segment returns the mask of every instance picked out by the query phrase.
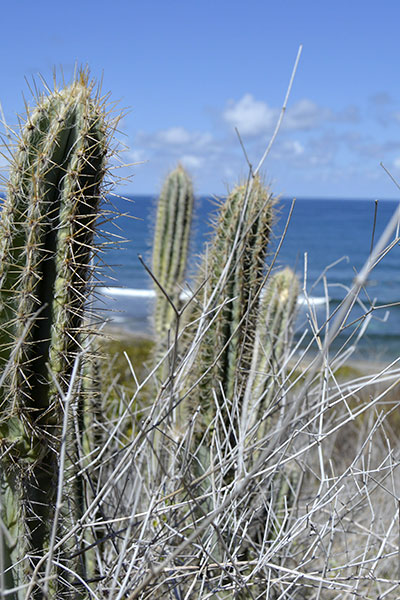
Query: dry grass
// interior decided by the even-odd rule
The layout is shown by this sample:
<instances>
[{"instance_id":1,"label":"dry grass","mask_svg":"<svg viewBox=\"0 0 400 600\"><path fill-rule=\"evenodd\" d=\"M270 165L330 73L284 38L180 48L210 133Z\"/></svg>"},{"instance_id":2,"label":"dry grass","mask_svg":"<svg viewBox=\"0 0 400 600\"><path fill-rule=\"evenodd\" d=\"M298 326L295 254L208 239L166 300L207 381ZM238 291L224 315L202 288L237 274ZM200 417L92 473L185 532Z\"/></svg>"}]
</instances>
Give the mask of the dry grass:
<instances>
[{"instance_id":1,"label":"dry grass","mask_svg":"<svg viewBox=\"0 0 400 600\"><path fill-rule=\"evenodd\" d=\"M127 345L122 364L115 354L119 346L108 346L113 360L106 359L102 371L108 373L102 389L102 411L91 418L100 443L89 456L81 454L80 463L85 482L85 513L65 535L56 539L50 550L39 562L31 586L45 574L49 560L62 572L69 564L57 560L57 551L73 536L92 558L92 575L76 584L81 598L128 600L139 599L266 599L399 598L399 495L398 386L400 370L396 362L378 372L361 376L349 369L344 357L330 361L320 330L308 352L287 346L279 371L269 379L275 390L260 424L238 418L243 410L239 397L225 398L224 406L218 405L203 444L193 444L197 413L185 421L182 416L191 392L191 367L204 337L205 322L199 321L195 342L189 348L181 343L182 332L175 338L168 355L169 375L165 381L159 380L163 369L151 362L151 346ZM77 381L71 381L68 402L73 406ZM59 481L60 498L68 472ZM346 319L330 328L342 330ZM209 393L216 398L217 387Z\"/></svg>"},{"instance_id":2,"label":"dry grass","mask_svg":"<svg viewBox=\"0 0 400 600\"><path fill-rule=\"evenodd\" d=\"M191 441L196 420L184 427L176 418L187 393L186 380L195 348L191 348L176 362L173 383L157 381L157 367L141 378L131 374L131 384L135 389L129 397L120 387L120 411L107 427L108 439L93 468L102 470L98 489L85 522L105 532L108 539L98 545L98 581L90 593L93 598L155 599L298 598L398 598L399 565L398 544L399 529L399 498L398 391L399 370L396 364L378 373L354 378L342 377L316 354L309 361L288 351L279 375L279 385L270 412L271 427L263 438L257 440L252 433L228 427L218 412L208 434L209 462L205 465L201 448L193 448ZM137 419L141 394L152 386L152 401ZM226 410L236 414L241 407L227 401ZM299 369L300 359L306 369Z\"/></svg>"}]
</instances>

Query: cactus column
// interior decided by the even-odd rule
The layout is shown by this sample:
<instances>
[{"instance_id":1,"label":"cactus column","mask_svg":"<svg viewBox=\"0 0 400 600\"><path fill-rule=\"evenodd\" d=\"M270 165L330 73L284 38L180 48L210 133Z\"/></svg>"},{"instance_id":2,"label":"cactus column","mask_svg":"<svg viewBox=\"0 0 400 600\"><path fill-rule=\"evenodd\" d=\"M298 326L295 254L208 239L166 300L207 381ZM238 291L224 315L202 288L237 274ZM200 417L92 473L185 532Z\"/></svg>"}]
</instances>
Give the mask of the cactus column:
<instances>
[{"instance_id":1,"label":"cactus column","mask_svg":"<svg viewBox=\"0 0 400 600\"><path fill-rule=\"evenodd\" d=\"M273 198L268 190L257 177L250 190L246 185L237 186L221 205L212 243L208 252L204 257L198 282L206 280L203 306L194 303L187 322L203 320L202 326L205 331L193 368L192 382L207 372L190 396L191 413L200 405L201 413L198 423L201 434L208 426L216 413L212 392L212 387L219 398L221 390L230 403L235 395L240 400L251 364L259 303L259 294L264 274L267 248L271 228L273 209Z\"/></svg>"},{"instance_id":2,"label":"cactus column","mask_svg":"<svg viewBox=\"0 0 400 600\"><path fill-rule=\"evenodd\" d=\"M287 267L272 276L267 285L261 302L254 347L253 360L251 376L248 381L242 415L242 427L243 435L249 435L250 439L255 433L259 441L267 435L271 419L266 416L278 407L270 406L273 401L279 406L279 382L283 375L284 367L282 363L290 347L293 334L293 323L296 312L297 301L299 292L299 280L291 268Z\"/></svg>"},{"instance_id":3,"label":"cactus column","mask_svg":"<svg viewBox=\"0 0 400 600\"><path fill-rule=\"evenodd\" d=\"M274 391L278 387L275 382L278 373L282 366L281 362L284 354L290 346L293 333L293 322L296 311L297 302L299 291L299 280L291 268L287 267L274 274L267 286L261 307L258 329L258 341L260 345L256 371L257 375L254 384L253 397L263 400L254 412L255 422L259 422L263 417L263 413L269 408L269 404L274 395Z\"/></svg>"},{"instance_id":4,"label":"cactus column","mask_svg":"<svg viewBox=\"0 0 400 600\"><path fill-rule=\"evenodd\" d=\"M4 453L1 462L1 493L2 519L9 533L5 540L5 558L14 565L11 582L16 586L27 584L33 566L26 557L27 553L39 557L47 549L54 513L54 499L59 477L58 464L63 416L62 396L67 390L74 363L82 347L84 310L90 284L90 262L93 252L93 239L109 145L102 100L93 96L93 87L84 71L71 86L40 98L36 107L29 113L11 164L8 189L0 224L0 357L4 373L0 393L0 443ZM70 528L79 510L81 495L78 480L71 483L74 448L71 433L67 437L70 470L65 474L66 494L60 527L60 535ZM76 592L62 588L62 596L70 598L80 597ZM83 423L81 401L76 404L78 422ZM40 588L35 588L34 599L43 597ZM53 587L54 598L60 596L61 591ZM67 572L62 572L62 580L68 580Z\"/></svg>"},{"instance_id":5,"label":"cactus column","mask_svg":"<svg viewBox=\"0 0 400 600\"><path fill-rule=\"evenodd\" d=\"M186 268L189 241L192 218L194 196L191 180L180 164L176 169L169 174L163 186L159 199L153 249L153 273L156 278L175 305L178 306L180 293ZM174 314L172 307L157 285L156 290L156 302L154 319L157 336L163 338L173 322Z\"/></svg>"}]
</instances>

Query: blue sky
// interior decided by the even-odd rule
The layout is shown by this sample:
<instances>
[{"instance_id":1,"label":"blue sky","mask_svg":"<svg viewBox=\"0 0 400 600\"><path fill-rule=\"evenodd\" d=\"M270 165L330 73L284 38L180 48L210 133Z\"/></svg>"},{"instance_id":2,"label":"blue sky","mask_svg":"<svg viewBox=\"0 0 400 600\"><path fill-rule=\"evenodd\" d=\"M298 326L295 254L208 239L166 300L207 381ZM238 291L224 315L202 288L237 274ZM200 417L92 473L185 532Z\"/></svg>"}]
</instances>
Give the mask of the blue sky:
<instances>
[{"instance_id":1,"label":"blue sky","mask_svg":"<svg viewBox=\"0 0 400 600\"><path fill-rule=\"evenodd\" d=\"M120 155L123 162L145 161L121 171L132 179L118 190L126 194L158 193L166 172L180 160L192 174L198 194L222 194L246 173L246 164L234 130L239 129L251 161L257 163L268 141L279 113L299 44L303 44L303 52L282 129L263 171L275 192L286 196L396 198L400 194L379 165L381 161L400 181L400 2L396 0L373 1L367 0L278 0L198 0L113 0L70 0L66 2L16 0L2 5L1 49L2 55L0 97L7 123L14 128L24 109L23 94L30 103L31 96L26 81L41 75L50 82L54 67L62 69L68 81L76 64L88 64L95 79L103 77L103 87L127 114L121 122L119 137L125 146Z\"/></svg>"}]
</instances>

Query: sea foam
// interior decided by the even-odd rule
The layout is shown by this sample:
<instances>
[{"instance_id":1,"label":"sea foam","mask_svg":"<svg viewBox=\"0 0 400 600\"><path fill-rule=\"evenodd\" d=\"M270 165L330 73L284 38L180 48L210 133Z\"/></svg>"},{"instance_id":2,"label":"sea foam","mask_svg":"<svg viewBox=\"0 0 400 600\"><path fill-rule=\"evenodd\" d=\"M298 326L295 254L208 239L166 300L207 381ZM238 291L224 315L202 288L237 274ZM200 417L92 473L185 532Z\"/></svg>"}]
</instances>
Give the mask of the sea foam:
<instances>
[{"instance_id":1,"label":"sea foam","mask_svg":"<svg viewBox=\"0 0 400 600\"><path fill-rule=\"evenodd\" d=\"M115 297L125 297L151 299L156 297L155 291L150 289L123 288L121 287L101 287L97 290L104 295ZM317 305L323 305L326 301L326 297L315 297L311 296L306 299L304 296L299 296L298 301L298 306ZM188 292L183 291L180 296L181 300L188 300L190 296Z\"/></svg>"}]
</instances>

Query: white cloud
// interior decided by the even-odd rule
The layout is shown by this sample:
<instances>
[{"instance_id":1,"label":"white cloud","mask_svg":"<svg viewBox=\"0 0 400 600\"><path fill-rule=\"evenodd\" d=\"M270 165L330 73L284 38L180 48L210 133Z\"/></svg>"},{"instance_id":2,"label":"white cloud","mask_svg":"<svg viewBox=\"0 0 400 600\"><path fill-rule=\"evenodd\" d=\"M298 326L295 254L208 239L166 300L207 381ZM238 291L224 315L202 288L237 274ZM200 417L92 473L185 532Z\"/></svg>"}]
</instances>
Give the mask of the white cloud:
<instances>
[{"instance_id":1,"label":"white cloud","mask_svg":"<svg viewBox=\"0 0 400 600\"><path fill-rule=\"evenodd\" d=\"M192 170L198 173L203 173L213 169L219 155L225 154L226 149L221 147L221 142L214 138L208 131L189 130L182 126L175 126L170 128L163 129L153 132L138 132L133 142L133 148L126 156L131 157L129 163L146 159L151 168L166 169L179 162L190 171Z\"/></svg>"},{"instance_id":2,"label":"white cloud","mask_svg":"<svg viewBox=\"0 0 400 600\"><path fill-rule=\"evenodd\" d=\"M349 165L355 164L355 179L375 166L377 159L386 161L396 172L400 172L400 141L380 135L366 134L368 127L359 127L360 117L370 122L374 116L372 108L367 112L351 105L338 109L320 105L307 97L295 102L290 102L280 133L274 144L269 159L268 168L272 177L276 171L283 181L311 181L315 176L316 182L331 179L334 184L345 176L350 180ZM230 100L214 120L214 129L203 130L189 129L178 123L174 126L150 132L141 131L136 136L130 156L132 162L147 159L151 169L164 170L179 161L188 169L195 171L197 183L202 187L228 185L237 180L246 170L246 162L238 140L233 138L233 127L237 127L242 137L250 161L254 166L265 151L265 146L277 122L281 108L271 106L247 92L237 100ZM400 111L396 114L392 106L391 117L400 121ZM375 100L383 104L386 98Z\"/></svg>"},{"instance_id":3,"label":"white cloud","mask_svg":"<svg viewBox=\"0 0 400 600\"><path fill-rule=\"evenodd\" d=\"M142 149L132 149L124 154L124 155L129 163L136 163L144 161L148 158L146 155L145 151Z\"/></svg>"},{"instance_id":4,"label":"white cloud","mask_svg":"<svg viewBox=\"0 0 400 600\"><path fill-rule=\"evenodd\" d=\"M297 140L290 140L284 143L284 150L291 154L295 156L299 156L303 154L304 154L305 150L304 146Z\"/></svg>"},{"instance_id":5,"label":"white cloud","mask_svg":"<svg viewBox=\"0 0 400 600\"><path fill-rule=\"evenodd\" d=\"M189 169L196 169L202 167L204 163L204 159L201 157L189 154L185 154L179 158L179 162L185 167Z\"/></svg>"},{"instance_id":6,"label":"white cloud","mask_svg":"<svg viewBox=\"0 0 400 600\"><path fill-rule=\"evenodd\" d=\"M272 154L273 158L282 160L291 159L296 159L300 157L304 156L305 151L305 147L299 140L291 139L280 141L278 140L273 149Z\"/></svg>"},{"instance_id":7,"label":"white cloud","mask_svg":"<svg viewBox=\"0 0 400 600\"><path fill-rule=\"evenodd\" d=\"M351 152L359 156L373 159L376 161L383 161L387 160L388 156L398 152L400 149L400 140L393 139L379 140L377 138L370 135L362 135L356 132L350 132L341 137Z\"/></svg>"},{"instance_id":8,"label":"white cloud","mask_svg":"<svg viewBox=\"0 0 400 600\"><path fill-rule=\"evenodd\" d=\"M357 123L361 121L360 109L356 106L350 105L335 113L332 113L332 120L341 122L350 123Z\"/></svg>"},{"instance_id":9,"label":"white cloud","mask_svg":"<svg viewBox=\"0 0 400 600\"><path fill-rule=\"evenodd\" d=\"M182 145L186 144L190 142L190 134L187 130L182 127L173 127L166 130L159 131L157 135L158 142L168 145Z\"/></svg>"},{"instance_id":10,"label":"white cloud","mask_svg":"<svg viewBox=\"0 0 400 600\"><path fill-rule=\"evenodd\" d=\"M288 109L284 122L284 127L289 130L309 130L317 127L322 124L322 122L333 119L334 115L330 109L321 107L314 102L308 99L303 99L298 102Z\"/></svg>"},{"instance_id":11,"label":"white cloud","mask_svg":"<svg viewBox=\"0 0 400 600\"><path fill-rule=\"evenodd\" d=\"M247 93L237 102L230 100L227 107L223 112L223 118L230 126L238 128L240 134L247 136L254 136L272 131L276 124L281 110L281 107L270 107L266 102L255 99L252 94ZM330 109L319 105L309 99L302 99L288 108L283 123L283 129L291 131L304 131L317 128L326 121L354 121L358 119L358 111L353 107L348 107L344 110L336 113Z\"/></svg>"},{"instance_id":12,"label":"white cloud","mask_svg":"<svg viewBox=\"0 0 400 600\"><path fill-rule=\"evenodd\" d=\"M233 127L237 127L241 135L254 136L264 132L270 129L274 126L278 114L276 109L270 108L265 102L255 100L251 94L246 94L237 102L229 101L228 106L223 113L224 120Z\"/></svg>"},{"instance_id":13,"label":"white cloud","mask_svg":"<svg viewBox=\"0 0 400 600\"><path fill-rule=\"evenodd\" d=\"M385 91L380 91L382 92L378 92L371 96L368 99L371 104L377 107L379 107L389 105L393 103L393 99L389 93Z\"/></svg>"},{"instance_id":14,"label":"white cloud","mask_svg":"<svg viewBox=\"0 0 400 600\"><path fill-rule=\"evenodd\" d=\"M223 176L231 180L234 180L235 176L237 176L237 174L234 169L230 166L225 166L223 170Z\"/></svg>"},{"instance_id":15,"label":"white cloud","mask_svg":"<svg viewBox=\"0 0 400 600\"><path fill-rule=\"evenodd\" d=\"M180 126L176 126L149 134L140 131L137 137L138 145L154 149L173 148L179 149L186 148L204 149L213 142L213 137L209 132L190 131Z\"/></svg>"}]
</instances>

